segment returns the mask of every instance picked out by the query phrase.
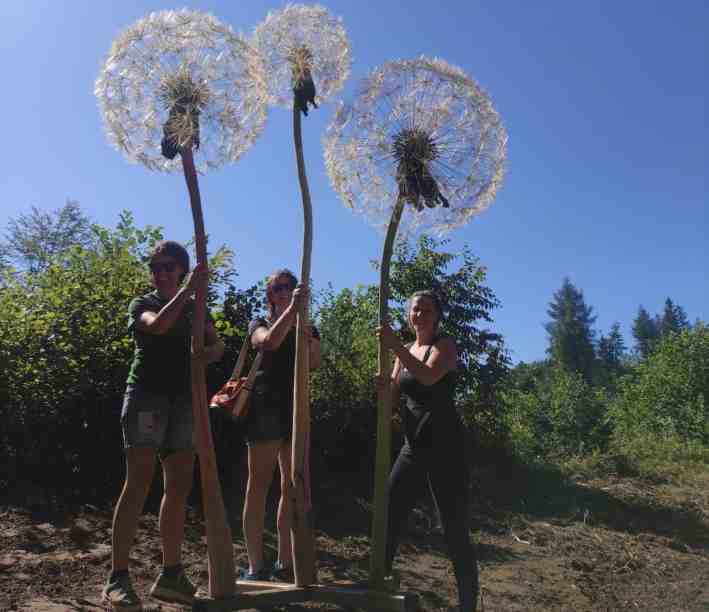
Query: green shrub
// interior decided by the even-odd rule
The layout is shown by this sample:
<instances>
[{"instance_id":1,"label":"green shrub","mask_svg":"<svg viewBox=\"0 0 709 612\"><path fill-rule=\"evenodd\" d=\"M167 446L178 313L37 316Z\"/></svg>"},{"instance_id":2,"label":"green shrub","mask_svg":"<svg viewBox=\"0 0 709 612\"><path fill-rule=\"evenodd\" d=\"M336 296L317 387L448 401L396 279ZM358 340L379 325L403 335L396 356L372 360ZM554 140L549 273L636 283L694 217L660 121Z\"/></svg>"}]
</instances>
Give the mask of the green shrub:
<instances>
[{"instance_id":1,"label":"green shrub","mask_svg":"<svg viewBox=\"0 0 709 612\"><path fill-rule=\"evenodd\" d=\"M611 406L609 413L614 432L614 448L619 449L633 449L639 439L675 440L682 444L691 442L709 447L709 330L705 324L700 323L691 329L667 335L645 362L638 365L634 373L621 379L618 396Z\"/></svg>"}]
</instances>

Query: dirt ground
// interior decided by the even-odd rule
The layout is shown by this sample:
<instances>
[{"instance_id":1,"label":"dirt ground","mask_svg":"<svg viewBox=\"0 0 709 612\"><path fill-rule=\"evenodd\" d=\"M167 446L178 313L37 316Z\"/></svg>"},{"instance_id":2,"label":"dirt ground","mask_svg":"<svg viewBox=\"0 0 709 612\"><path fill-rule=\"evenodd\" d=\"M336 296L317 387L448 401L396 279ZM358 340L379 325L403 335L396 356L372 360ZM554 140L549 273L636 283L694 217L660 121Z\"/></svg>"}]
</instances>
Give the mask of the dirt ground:
<instances>
[{"instance_id":1,"label":"dirt ground","mask_svg":"<svg viewBox=\"0 0 709 612\"><path fill-rule=\"evenodd\" d=\"M606 610L681 611L709 610L709 473L689 486L651 483L630 479L585 480L580 477L550 483L548 476L527 482L518 495L508 490L507 497L475 504L473 515L480 565L484 611L597 611ZM101 609L99 593L110 568L111 508L86 506L70 508L40 498L23 505L0 505L0 611L36 610L42 612ZM319 577L322 583L338 580L366 581L369 549L369 505L338 483L322 489L317 494L317 538ZM453 575L430 504L423 504L413 515L397 564L403 591L417 593L422 610L447 610L455 600ZM160 567L160 550L154 499L141 521L130 567L136 588L145 598L146 609L169 609L146 595ZM188 575L202 588L207 585L206 540L198 508L189 508L184 560ZM234 553L237 566L247 564L239 523L240 501L232 491L226 500L234 535ZM265 540L272 556L275 534L270 530ZM293 604L287 608L294 611L314 604ZM320 610L338 609L320 604Z\"/></svg>"}]
</instances>

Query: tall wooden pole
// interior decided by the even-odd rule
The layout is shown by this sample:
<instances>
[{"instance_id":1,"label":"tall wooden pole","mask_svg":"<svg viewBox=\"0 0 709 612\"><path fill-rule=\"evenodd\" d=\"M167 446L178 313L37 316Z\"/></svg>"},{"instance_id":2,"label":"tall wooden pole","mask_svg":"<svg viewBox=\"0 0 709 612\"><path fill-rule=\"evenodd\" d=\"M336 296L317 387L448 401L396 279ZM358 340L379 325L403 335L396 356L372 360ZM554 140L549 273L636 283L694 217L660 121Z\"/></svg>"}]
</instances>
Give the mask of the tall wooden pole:
<instances>
[{"instance_id":1,"label":"tall wooden pole","mask_svg":"<svg viewBox=\"0 0 709 612\"><path fill-rule=\"evenodd\" d=\"M377 438L374 492L374 502L372 522L372 547L370 561L370 586L376 590L383 590L386 567L385 562L388 520L388 481L391 464L391 419L392 415L391 396L387 386L385 390L380 387L378 394ZM390 263L394 244L404 205L403 199L399 198L394 208L387 230L380 267L379 308L379 317L380 327L388 323L389 281ZM391 375L391 365L388 353L380 339L378 350L378 374L384 380L388 381Z\"/></svg>"},{"instance_id":2,"label":"tall wooden pole","mask_svg":"<svg viewBox=\"0 0 709 612\"><path fill-rule=\"evenodd\" d=\"M292 547L295 581L296 586L303 586L314 583L316 578L315 563L315 547L312 520L312 507L310 489L309 457L310 451L309 359L309 345L308 338L305 334L305 327L308 323L308 303L302 302L298 312L296 326L296 349L294 383L294 401L291 475L294 498L293 502L294 512L292 531ZM293 129L298 175L302 197L304 220L303 249L300 282L309 287L312 244L312 208L304 162L302 142L300 109L294 103L293 114Z\"/></svg>"},{"instance_id":3,"label":"tall wooden pole","mask_svg":"<svg viewBox=\"0 0 709 612\"><path fill-rule=\"evenodd\" d=\"M218 475L215 455L208 415L207 393L204 367L197 367L193 359L191 372L192 398L196 444L199 461L206 529L208 553L209 593L212 598L223 598L233 594L235 586L235 572L231 533L227 520ZM191 145L180 150L186 183L189 191L192 214L194 223L197 263L207 265L206 241L199 189ZM207 280L196 289L192 326L192 353L196 354L204 350L204 334L206 315Z\"/></svg>"}]
</instances>

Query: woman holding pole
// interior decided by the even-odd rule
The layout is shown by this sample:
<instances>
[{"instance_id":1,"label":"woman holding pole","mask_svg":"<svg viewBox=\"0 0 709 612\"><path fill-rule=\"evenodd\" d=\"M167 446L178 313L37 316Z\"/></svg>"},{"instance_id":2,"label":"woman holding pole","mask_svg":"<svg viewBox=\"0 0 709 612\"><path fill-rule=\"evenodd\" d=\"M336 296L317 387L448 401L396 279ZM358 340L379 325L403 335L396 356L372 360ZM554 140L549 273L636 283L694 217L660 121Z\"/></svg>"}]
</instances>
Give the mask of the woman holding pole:
<instances>
[{"instance_id":1,"label":"woman holding pole","mask_svg":"<svg viewBox=\"0 0 709 612\"><path fill-rule=\"evenodd\" d=\"M268 278L266 288L268 317L254 319L248 328L252 346L264 353L251 396L252 406L246 429L249 473L243 515L243 528L249 560L249 569L241 573L241 580L277 580L283 582L293 582L293 567L291 543L292 501L291 465L295 355L296 345L296 320L300 307L307 302L309 295L307 287L300 285L291 271L284 269L275 272ZM263 536L266 499L277 463L280 469L281 495L277 514L278 557L273 567L265 567L263 553ZM311 325L305 325L305 334L308 341L310 368L317 369L320 359L319 332Z\"/></svg>"},{"instance_id":2,"label":"woman holding pole","mask_svg":"<svg viewBox=\"0 0 709 612\"><path fill-rule=\"evenodd\" d=\"M445 538L457 581L460 611L467 612L476 610L478 588L478 574L476 557L469 538L469 474L464 451L464 429L454 406L454 393L456 381L457 349L452 339L439 333L442 311L440 300L433 291L416 291L409 300L408 322L417 339L406 347L386 324L377 330L383 345L397 356L390 380L378 380L379 387L390 393L395 406L400 393L405 398L406 404L402 414L405 436L405 442L392 469L389 480L389 511L386 553L386 570L390 574L401 530L415 503L429 485L441 514Z\"/></svg>"}]
</instances>

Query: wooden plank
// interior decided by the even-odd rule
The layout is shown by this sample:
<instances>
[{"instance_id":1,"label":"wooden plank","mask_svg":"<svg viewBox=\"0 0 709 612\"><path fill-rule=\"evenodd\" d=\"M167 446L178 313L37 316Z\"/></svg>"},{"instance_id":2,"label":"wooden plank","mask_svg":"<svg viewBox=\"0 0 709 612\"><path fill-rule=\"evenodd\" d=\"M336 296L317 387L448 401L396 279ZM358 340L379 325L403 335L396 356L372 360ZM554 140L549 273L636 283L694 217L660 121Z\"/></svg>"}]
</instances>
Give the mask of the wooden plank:
<instances>
[{"instance_id":1,"label":"wooden plank","mask_svg":"<svg viewBox=\"0 0 709 612\"><path fill-rule=\"evenodd\" d=\"M197 599L192 608L194 612L228 612L234 610L260 608L306 602L311 600L310 587L303 588L290 585L288 588L273 588L269 590L257 590L250 592L239 592L238 595L222 599Z\"/></svg>"},{"instance_id":2,"label":"wooden plank","mask_svg":"<svg viewBox=\"0 0 709 612\"><path fill-rule=\"evenodd\" d=\"M418 597L408 593L393 593L381 591L370 590L365 587L349 586L315 585L311 587L311 601L349 607L388 610L396 612L412 612L418 609Z\"/></svg>"}]
</instances>

